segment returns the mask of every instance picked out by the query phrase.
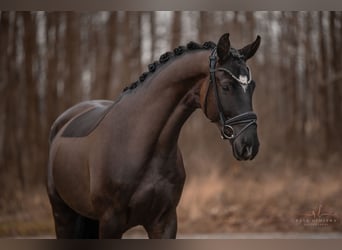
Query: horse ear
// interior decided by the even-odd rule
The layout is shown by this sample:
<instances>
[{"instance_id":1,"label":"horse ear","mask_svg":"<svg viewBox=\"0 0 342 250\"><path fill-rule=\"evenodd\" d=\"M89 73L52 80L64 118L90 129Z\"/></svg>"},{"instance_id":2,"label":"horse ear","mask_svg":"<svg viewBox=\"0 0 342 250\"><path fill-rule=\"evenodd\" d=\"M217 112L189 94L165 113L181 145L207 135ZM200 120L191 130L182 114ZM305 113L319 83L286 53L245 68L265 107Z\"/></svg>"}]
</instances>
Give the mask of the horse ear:
<instances>
[{"instance_id":1,"label":"horse ear","mask_svg":"<svg viewBox=\"0 0 342 250\"><path fill-rule=\"evenodd\" d=\"M230 46L229 33L224 33L219 40L217 47L217 54L219 59L219 63L221 64L225 63L228 59L230 50Z\"/></svg>"},{"instance_id":2,"label":"horse ear","mask_svg":"<svg viewBox=\"0 0 342 250\"><path fill-rule=\"evenodd\" d=\"M247 60L253 56L256 52L258 49L260 45L261 39L262 38L258 35L255 41L252 43L239 50L239 53L245 57L245 60Z\"/></svg>"}]
</instances>

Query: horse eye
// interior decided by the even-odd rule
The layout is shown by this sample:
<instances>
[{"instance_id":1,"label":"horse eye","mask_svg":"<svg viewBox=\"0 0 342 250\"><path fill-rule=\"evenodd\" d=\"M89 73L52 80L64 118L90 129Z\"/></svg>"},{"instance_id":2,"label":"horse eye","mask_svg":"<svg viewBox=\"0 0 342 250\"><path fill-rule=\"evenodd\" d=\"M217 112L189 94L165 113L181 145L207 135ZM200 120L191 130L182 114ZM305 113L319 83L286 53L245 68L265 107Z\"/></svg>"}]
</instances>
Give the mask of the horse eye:
<instances>
[{"instance_id":1,"label":"horse eye","mask_svg":"<svg viewBox=\"0 0 342 250\"><path fill-rule=\"evenodd\" d=\"M222 89L225 91L229 91L230 89L229 85L222 85Z\"/></svg>"},{"instance_id":2,"label":"horse eye","mask_svg":"<svg viewBox=\"0 0 342 250\"><path fill-rule=\"evenodd\" d=\"M226 79L224 79L220 81L220 85L223 90L226 91L230 91L231 86L230 88L231 83Z\"/></svg>"}]
</instances>

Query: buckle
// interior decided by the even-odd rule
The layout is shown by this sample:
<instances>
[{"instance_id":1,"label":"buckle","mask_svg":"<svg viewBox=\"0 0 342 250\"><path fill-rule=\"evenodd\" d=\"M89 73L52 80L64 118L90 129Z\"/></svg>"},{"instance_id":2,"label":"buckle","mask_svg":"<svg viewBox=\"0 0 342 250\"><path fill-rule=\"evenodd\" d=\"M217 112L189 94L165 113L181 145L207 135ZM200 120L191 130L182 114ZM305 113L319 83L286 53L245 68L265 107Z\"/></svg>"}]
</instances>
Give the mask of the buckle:
<instances>
[{"instance_id":1,"label":"buckle","mask_svg":"<svg viewBox=\"0 0 342 250\"><path fill-rule=\"evenodd\" d=\"M223 126L221 132L221 138L224 139L230 139L228 140L234 139L235 135L234 137L234 130L232 126L226 124L226 125Z\"/></svg>"}]
</instances>

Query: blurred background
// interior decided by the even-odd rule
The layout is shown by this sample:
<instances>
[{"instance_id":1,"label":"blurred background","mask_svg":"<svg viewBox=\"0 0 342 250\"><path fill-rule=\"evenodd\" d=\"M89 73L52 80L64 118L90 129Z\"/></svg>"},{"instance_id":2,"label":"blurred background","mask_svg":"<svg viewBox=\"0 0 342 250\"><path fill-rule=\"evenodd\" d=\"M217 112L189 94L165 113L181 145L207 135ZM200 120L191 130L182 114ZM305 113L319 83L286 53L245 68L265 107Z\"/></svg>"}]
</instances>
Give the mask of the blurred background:
<instances>
[{"instance_id":1,"label":"blurred background","mask_svg":"<svg viewBox=\"0 0 342 250\"><path fill-rule=\"evenodd\" d=\"M44 186L48 153L48 136L50 127L59 114L69 107L83 100L96 99L115 99L124 87L137 80L148 64L165 52L190 41L204 42L210 40L216 42L223 33L229 32L233 48L240 48L253 41L258 33L262 39L261 46L255 57L248 61L257 85L254 96L254 108L258 116L258 129L261 146L258 156L252 162L238 162L233 158L230 145L220 139L219 131L205 117L199 109L193 114L183 128L180 142L187 173L187 180L178 210L180 233L262 232L313 232L342 231L341 220L325 224L304 225L297 218L303 214L311 214L315 219L324 212L339 218L342 214L342 169L342 12L209 12L187 11L135 12L0 12L0 17L0 237L24 235L53 235L54 231L50 208Z\"/></svg>"}]
</instances>

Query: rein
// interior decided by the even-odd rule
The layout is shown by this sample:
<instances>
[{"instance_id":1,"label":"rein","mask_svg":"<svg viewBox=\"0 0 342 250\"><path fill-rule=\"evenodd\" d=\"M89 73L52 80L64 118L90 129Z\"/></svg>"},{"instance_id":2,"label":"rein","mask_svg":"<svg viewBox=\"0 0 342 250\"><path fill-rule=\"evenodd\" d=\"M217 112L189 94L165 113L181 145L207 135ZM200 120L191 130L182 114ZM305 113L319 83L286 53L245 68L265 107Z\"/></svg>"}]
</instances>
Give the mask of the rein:
<instances>
[{"instance_id":1,"label":"rein","mask_svg":"<svg viewBox=\"0 0 342 250\"><path fill-rule=\"evenodd\" d=\"M244 79L237 78L230 70L223 68L216 68L216 47L212 52L209 58L209 65L210 79L207 92L205 98L204 111L207 116L207 101L210 84L214 85L213 86L214 92L221 125L221 139L227 139L233 141L240 135L248 128L253 125L257 125L256 121L257 117L255 113L251 111L246 112L238 115L231 118L226 118L224 114L222 104L219 97L218 89L218 85L216 81L215 72L218 71L224 71L228 73L233 79L244 85L248 85L251 81L252 77L251 76L251 71L249 69L249 77L248 81ZM234 125L247 124L236 133L233 127Z\"/></svg>"}]
</instances>

